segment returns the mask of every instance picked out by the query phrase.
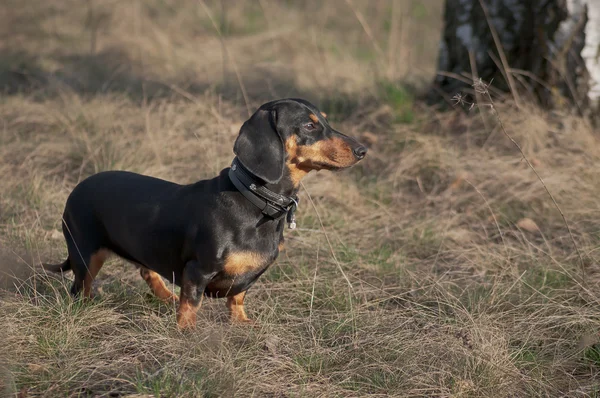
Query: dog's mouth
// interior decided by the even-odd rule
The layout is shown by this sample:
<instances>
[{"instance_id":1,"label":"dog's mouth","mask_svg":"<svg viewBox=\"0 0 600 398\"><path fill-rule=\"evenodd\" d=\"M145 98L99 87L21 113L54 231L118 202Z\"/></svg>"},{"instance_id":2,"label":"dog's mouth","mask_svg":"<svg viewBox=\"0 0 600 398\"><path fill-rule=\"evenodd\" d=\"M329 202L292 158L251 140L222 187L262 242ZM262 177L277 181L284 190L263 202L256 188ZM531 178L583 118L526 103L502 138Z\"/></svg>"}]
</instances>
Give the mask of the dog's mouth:
<instances>
[{"instance_id":1,"label":"dog's mouth","mask_svg":"<svg viewBox=\"0 0 600 398\"><path fill-rule=\"evenodd\" d=\"M336 171L340 171L351 167L358 163L359 160L357 160L348 164L344 164L337 162L334 159L330 162L314 161L308 160L299 164L302 168L319 171L321 170Z\"/></svg>"}]
</instances>

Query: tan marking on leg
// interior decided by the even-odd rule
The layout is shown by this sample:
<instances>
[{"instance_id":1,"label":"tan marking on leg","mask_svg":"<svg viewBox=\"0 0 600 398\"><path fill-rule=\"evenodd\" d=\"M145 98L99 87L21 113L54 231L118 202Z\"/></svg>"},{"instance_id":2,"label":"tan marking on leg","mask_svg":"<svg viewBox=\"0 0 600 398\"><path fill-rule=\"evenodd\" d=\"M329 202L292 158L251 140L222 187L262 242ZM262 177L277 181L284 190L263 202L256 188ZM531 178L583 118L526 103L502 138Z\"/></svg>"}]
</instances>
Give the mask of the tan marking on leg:
<instances>
[{"instance_id":1,"label":"tan marking on leg","mask_svg":"<svg viewBox=\"0 0 600 398\"><path fill-rule=\"evenodd\" d=\"M278 249L280 252L284 250L285 246L284 248L284 243L285 242L281 241L278 246Z\"/></svg>"},{"instance_id":2,"label":"tan marking on leg","mask_svg":"<svg viewBox=\"0 0 600 398\"><path fill-rule=\"evenodd\" d=\"M108 250L100 249L95 253L90 256L90 260L87 266L87 271L83 282L84 298L91 298L92 294L91 291L93 280L94 280L109 254Z\"/></svg>"},{"instance_id":3,"label":"tan marking on leg","mask_svg":"<svg viewBox=\"0 0 600 398\"><path fill-rule=\"evenodd\" d=\"M246 293L245 291L235 295L227 298L227 307L229 311L231 320L233 322L252 322L247 316L244 309L244 300Z\"/></svg>"},{"instance_id":4,"label":"tan marking on leg","mask_svg":"<svg viewBox=\"0 0 600 398\"><path fill-rule=\"evenodd\" d=\"M266 261L265 257L259 253L247 251L242 251L229 254L226 259L224 267L225 273L232 276L241 275L265 265Z\"/></svg>"},{"instance_id":5,"label":"tan marking on leg","mask_svg":"<svg viewBox=\"0 0 600 398\"><path fill-rule=\"evenodd\" d=\"M166 302L178 301L178 296L171 292L159 274L145 267L140 267L140 274L146 282L155 296Z\"/></svg>"},{"instance_id":6,"label":"tan marking on leg","mask_svg":"<svg viewBox=\"0 0 600 398\"><path fill-rule=\"evenodd\" d=\"M180 329L195 329L196 327L197 310L200 308L201 303L195 306L189 301L184 298L182 298L177 309L177 324Z\"/></svg>"}]
</instances>

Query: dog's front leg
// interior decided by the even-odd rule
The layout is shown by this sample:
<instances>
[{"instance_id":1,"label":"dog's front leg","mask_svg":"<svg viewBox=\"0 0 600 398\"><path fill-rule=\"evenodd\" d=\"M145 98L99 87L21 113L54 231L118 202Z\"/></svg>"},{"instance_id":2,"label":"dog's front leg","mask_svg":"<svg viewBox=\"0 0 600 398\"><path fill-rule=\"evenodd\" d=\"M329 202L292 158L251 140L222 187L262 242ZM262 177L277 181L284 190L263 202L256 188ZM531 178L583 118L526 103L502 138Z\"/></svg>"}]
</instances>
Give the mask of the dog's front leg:
<instances>
[{"instance_id":1,"label":"dog's front leg","mask_svg":"<svg viewBox=\"0 0 600 398\"><path fill-rule=\"evenodd\" d=\"M235 323L248 323L252 324L255 321L249 320L245 312L244 305L244 299L246 294L246 290L233 296L227 298L227 307L229 310L231 321Z\"/></svg>"},{"instance_id":2,"label":"dog's front leg","mask_svg":"<svg viewBox=\"0 0 600 398\"><path fill-rule=\"evenodd\" d=\"M177 322L180 329L194 329L196 326L196 315L199 307L206 287L216 273L214 272L207 273L202 271L201 266L193 260L186 263L183 273L180 298L180 302L177 311Z\"/></svg>"}]
</instances>

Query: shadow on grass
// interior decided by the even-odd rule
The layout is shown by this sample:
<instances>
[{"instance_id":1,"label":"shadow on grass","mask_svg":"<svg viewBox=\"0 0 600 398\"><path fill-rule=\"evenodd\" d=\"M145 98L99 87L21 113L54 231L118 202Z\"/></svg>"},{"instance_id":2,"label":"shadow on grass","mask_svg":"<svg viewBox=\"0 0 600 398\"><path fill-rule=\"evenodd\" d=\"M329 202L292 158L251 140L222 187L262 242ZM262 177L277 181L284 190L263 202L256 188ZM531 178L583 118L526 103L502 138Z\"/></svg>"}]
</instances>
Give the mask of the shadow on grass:
<instances>
[{"instance_id":1,"label":"shadow on grass","mask_svg":"<svg viewBox=\"0 0 600 398\"><path fill-rule=\"evenodd\" d=\"M118 49L108 49L97 53L56 55L53 60L58 67L51 71L44 64L41 58L23 51L6 50L0 53L0 93L7 95L27 95L37 100L44 100L58 96L67 91L72 91L84 97L102 94L118 94L125 95L134 101L139 102L168 97L179 96L190 98L199 97L209 93L219 95L223 100L243 105L246 100L236 75L232 73L226 75L224 81L200 81L184 76L179 77L173 81L164 81L143 75L143 67L129 57L125 52ZM348 116L360 106L364 99L330 90L306 90L298 87L292 71L281 68L277 70L259 66L250 66L241 71L245 93L250 109L277 98L296 97L305 98L321 107L323 111L342 117Z\"/></svg>"}]
</instances>

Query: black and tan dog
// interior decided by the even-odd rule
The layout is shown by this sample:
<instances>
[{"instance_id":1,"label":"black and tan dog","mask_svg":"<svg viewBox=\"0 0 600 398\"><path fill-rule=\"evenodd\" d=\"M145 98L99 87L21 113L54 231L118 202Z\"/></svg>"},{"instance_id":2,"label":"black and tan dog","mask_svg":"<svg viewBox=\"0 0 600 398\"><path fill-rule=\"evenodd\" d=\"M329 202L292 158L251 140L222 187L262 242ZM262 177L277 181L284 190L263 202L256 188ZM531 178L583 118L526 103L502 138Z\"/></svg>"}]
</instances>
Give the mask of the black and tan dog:
<instances>
[{"instance_id":1,"label":"black and tan dog","mask_svg":"<svg viewBox=\"0 0 600 398\"><path fill-rule=\"evenodd\" d=\"M102 172L86 179L76 186L67 201L62 223L69 256L62 264L44 266L53 271L73 270L75 278L70 292L74 295L90 296L92 282L109 254L113 253L135 264L155 295L164 300L178 300L162 280L161 276L182 287L176 322L182 328L195 328L196 314L203 294L213 297L226 297L232 321L248 321L243 305L246 291L278 256L283 240L283 232L286 220L294 227L293 213L297 205L296 195L302 178L312 170L339 170L353 165L365 156L367 149L354 139L334 130L329 124L324 113L308 102L300 99L284 99L263 104L242 127L234 146L235 158L231 167L223 170L217 177L187 185L180 185L159 179L123 171Z\"/></svg>"}]
</instances>

